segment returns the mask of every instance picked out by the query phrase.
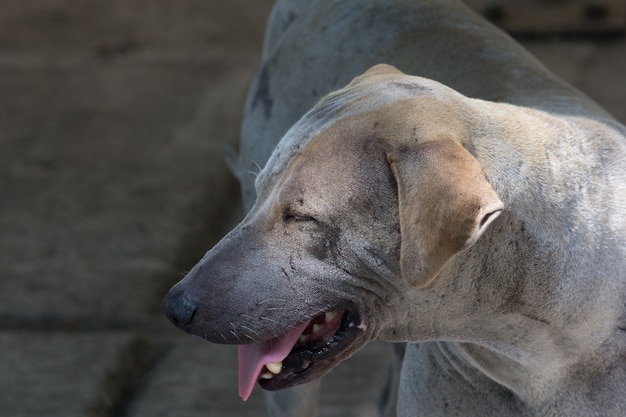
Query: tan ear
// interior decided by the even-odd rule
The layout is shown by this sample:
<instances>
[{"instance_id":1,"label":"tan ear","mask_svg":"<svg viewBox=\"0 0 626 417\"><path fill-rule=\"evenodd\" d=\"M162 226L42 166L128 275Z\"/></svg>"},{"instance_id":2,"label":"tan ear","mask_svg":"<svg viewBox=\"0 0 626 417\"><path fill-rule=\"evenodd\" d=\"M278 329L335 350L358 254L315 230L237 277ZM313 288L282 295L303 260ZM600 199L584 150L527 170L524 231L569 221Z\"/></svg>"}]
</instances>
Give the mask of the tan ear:
<instances>
[{"instance_id":1,"label":"tan ear","mask_svg":"<svg viewBox=\"0 0 626 417\"><path fill-rule=\"evenodd\" d=\"M487 180L478 161L464 148L452 140L446 139L424 143L414 148L406 148L395 151L387 156L398 185L399 215L401 234L401 254L400 264L403 277L412 285L419 287L429 284L453 255L468 248L474 244L493 220L497 218L503 208L503 204Z\"/></svg>"},{"instance_id":2,"label":"tan ear","mask_svg":"<svg viewBox=\"0 0 626 417\"><path fill-rule=\"evenodd\" d=\"M386 76L404 75L401 71L394 67L390 65L384 64L378 64L372 67L371 67L363 73L352 80L348 86L353 86L360 83L368 81L370 77L379 76Z\"/></svg>"},{"instance_id":3,"label":"tan ear","mask_svg":"<svg viewBox=\"0 0 626 417\"><path fill-rule=\"evenodd\" d=\"M393 74L402 75L403 73L399 70L393 66L386 64L377 64L370 68L361 75L364 76L378 75L387 74Z\"/></svg>"}]
</instances>

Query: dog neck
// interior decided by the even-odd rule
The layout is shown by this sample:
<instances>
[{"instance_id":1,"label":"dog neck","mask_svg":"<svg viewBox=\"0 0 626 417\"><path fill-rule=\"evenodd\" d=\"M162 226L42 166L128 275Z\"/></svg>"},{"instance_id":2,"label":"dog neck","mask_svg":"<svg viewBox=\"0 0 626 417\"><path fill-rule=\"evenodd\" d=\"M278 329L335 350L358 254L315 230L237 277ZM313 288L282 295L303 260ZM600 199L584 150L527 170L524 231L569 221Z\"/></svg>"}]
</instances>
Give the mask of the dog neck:
<instances>
[{"instance_id":1,"label":"dog neck","mask_svg":"<svg viewBox=\"0 0 626 417\"><path fill-rule=\"evenodd\" d=\"M618 262L623 258L622 247L615 244L614 215L625 216L624 209L612 195L624 195L624 168L619 168L597 179L599 162L590 156L581 160L579 147L592 146L593 135L614 136L618 145L622 134L609 126L576 116L556 118L547 113L505 105L492 104L489 116L482 114L481 118L490 128L476 124L475 129L501 133L498 137L489 137L487 133L469 135L481 138L480 142L464 144L482 163L487 177L504 202L505 210L475 246L451 259L431 285L424 288L406 288L397 308L411 310L398 317L417 317L415 321L393 323L393 332L384 332L380 338L393 341L428 342L429 349L444 350L450 367L461 367L474 374L483 386L493 384L515 395L521 407L547 407L545 402L559 397L558 389L572 401L593 381L601 381L602 389L619 391L619 380L626 372L624 365L626 356L625 279ZM558 199L569 186L594 196L586 199L588 207ZM541 152L525 149L516 140L542 143ZM550 158L558 158L565 171L551 171ZM600 219L594 207L605 207L610 216ZM623 152L617 147L601 157ZM510 159L498 160L495 155L512 155ZM534 172L535 176L526 175L527 170ZM597 369L607 370L605 375Z\"/></svg>"}]
</instances>

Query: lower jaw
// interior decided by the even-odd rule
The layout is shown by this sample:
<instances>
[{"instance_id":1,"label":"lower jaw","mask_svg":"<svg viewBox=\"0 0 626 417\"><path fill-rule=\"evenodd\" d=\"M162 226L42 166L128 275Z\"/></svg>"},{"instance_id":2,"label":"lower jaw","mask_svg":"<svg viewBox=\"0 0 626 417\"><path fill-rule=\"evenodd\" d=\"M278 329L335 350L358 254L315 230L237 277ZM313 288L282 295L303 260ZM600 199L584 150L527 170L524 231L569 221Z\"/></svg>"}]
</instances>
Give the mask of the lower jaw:
<instances>
[{"instance_id":1,"label":"lower jaw","mask_svg":"<svg viewBox=\"0 0 626 417\"><path fill-rule=\"evenodd\" d=\"M323 376L339 363L348 357L366 343L363 332L368 328L361 323L361 317L348 309L343 317L342 324L338 334L332 342L327 342L326 346L319 346L313 349L301 348L294 351L282 361L282 368L280 374L272 374L270 379L259 378L258 382L262 389L271 391L283 389L310 382Z\"/></svg>"},{"instance_id":2,"label":"lower jaw","mask_svg":"<svg viewBox=\"0 0 626 417\"><path fill-rule=\"evenodd\" d=\"M336 365L346 359L361 346L366 342L360 342L356 338L337 349L324 348L315 352L307 351L297 352L284 359L282 368L280 373L272 375L269 379L260 378L258 382L261 387L266 390L279 390L310 382L323 376L328 372Z\"/></svg>"},{"instance_id":3,"label":"lower jaw","mask_svg":"<svg viewBox=\"0 0 626 417\"><path fill-rule=\"evenodd\" d=\"M328 367L319 362L315 363L310 363L306 364L305 368L298 371L284 371L277 375L273 375L271 379L259 379L258 384L265 390L271 391L284 389L310 382L324 375L332 366Z\"/></svg>"}]
</instances>

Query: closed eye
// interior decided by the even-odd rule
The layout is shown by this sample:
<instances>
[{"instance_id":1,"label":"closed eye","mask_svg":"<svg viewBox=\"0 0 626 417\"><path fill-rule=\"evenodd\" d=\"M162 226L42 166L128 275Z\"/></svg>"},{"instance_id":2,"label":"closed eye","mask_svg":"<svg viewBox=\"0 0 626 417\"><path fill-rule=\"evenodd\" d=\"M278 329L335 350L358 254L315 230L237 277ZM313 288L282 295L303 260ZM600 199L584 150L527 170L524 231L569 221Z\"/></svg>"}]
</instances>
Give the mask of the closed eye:
<instances>
[{"instance_id":1,"label":"closed eye","mask_svg":"<svg viewBox=\"0 0 626 417\"><path fill-rule=\"evenodd\" d=\"M285 212L283 215L283 221L288 222L317 222L317 220L313 217L309 215L299 214L291 212Z\"/></svg>"}]
</instances>

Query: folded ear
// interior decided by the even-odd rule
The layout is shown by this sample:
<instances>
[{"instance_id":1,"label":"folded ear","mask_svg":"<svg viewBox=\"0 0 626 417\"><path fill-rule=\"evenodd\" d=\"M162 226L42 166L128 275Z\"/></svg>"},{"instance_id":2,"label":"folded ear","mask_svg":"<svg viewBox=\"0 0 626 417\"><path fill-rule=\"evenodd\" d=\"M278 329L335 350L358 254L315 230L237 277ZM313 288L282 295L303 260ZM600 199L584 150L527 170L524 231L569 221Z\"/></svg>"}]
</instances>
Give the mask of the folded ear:
<instances>
[{"instance_id":1,"label":"folded ear","mask_svg":"<svg viewBox=\"0 0 626 417\"><path fill-rule=\"evenodd\" d=\"M451 257L473 245L503 209L503 204L487 180L478 161L460 145L452 140L444 139L421 144L417 147L400 149L388 154L388 161L398 184L399 215L401 234L401 255L400 263L402 275L412 285L419 287L424 286L432 281Z\"/></svg>"}]
</instances>

